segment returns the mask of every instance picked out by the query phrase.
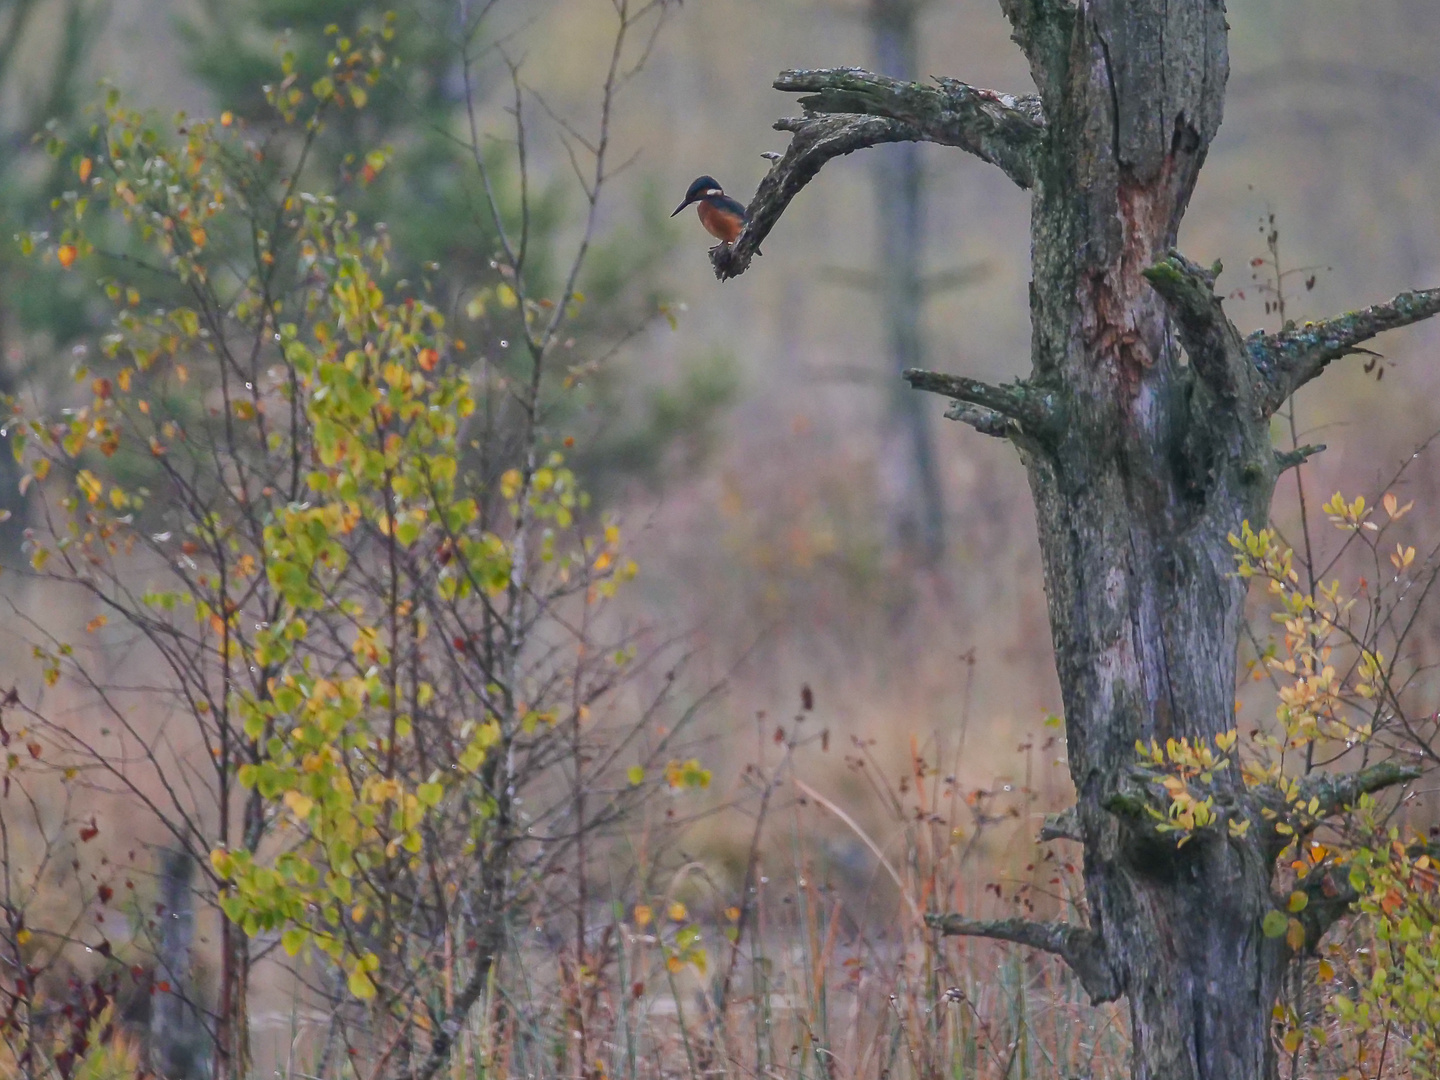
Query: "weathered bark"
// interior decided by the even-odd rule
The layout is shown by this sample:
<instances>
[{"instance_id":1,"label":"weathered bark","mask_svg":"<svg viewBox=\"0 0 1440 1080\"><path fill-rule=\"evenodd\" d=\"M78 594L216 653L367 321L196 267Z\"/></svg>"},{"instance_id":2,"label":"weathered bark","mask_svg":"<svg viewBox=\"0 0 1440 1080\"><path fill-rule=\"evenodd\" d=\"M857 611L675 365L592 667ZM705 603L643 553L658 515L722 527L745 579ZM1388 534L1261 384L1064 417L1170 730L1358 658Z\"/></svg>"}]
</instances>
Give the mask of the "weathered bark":
<instances>
[{"instance_id":1,"label":"weathered bark","mask_svg":"<svg viewBox=\"0 0 1440 1080\"><path fill-rule=\"evenodd\" d=\"M1197 378L1199 364L1186 365L1164 301L1143 275L1170 250L1205 154L1219 126L1227 66L1223 6L1210 0L1165 5L1134 1L1089 4L1078 14L1053 9L1045 17L1073 21L1067 77L1052 94L1054 117L1038 174L1033 208L1033 358L1036 381L1064 386L1066 421L1051 452L1028 455L1080 822L1091 924L1131 1005L1136 1080L1261 1078L1274 1069L1268 1025L1284 962L1284 943L1264 937L1260 922L1271 907L1271 865L1255 844L1216 834L1179 848L1136 832L1104 808L1104 799L1134 760L1136 739L1214 736L1234 726L1235 648L1244 595L1227 538L1244 520L1265 521L1277 471L1266 422L1233 353L1215 357L1216 379Z\"/></svg>"},{"instance_id":2,"label":"weathered bark","mask_svg":"<svg viewBox=\"0 0 1440 1080\"><path fill-rule=\"evenodd\" d=\"M1032 374L1005 388L931 371L906 373L913 386L955 398L952 417L1016 443L1027 468L1036 509L1077 808L1047 828L1084 844L1089 927L1023 926L936 916L945 932L996 937L1055 952L1072 964L1094 999L1129 998L1135 1076L1141 1080L1258 1080L1275 1074L1269 1015L1289 953L1285 941L1264 937L1261 921L1274 906L1271 872L1283 843L1261 811L1277 804L1221 772L1215 794L1226 818L1254 826L1238 837L1221 824L1179 846L1156 830L1146 806L1163 805L1161 793L1135 781L1136 740L1206 739L1234 728L1235 657L1246 584L1236 576L1229 534L1266 520L1277 475L1305 454L1277 455L1269 439L1269 418L1293 391L1371 335L1440 312L1440 292L1414 293L1332 322L1244 338L1227 319L1213 290L1214 275L1173 253L1178 227L1221 118L1228 66L1226 13L1218 0L1000 0L1040 90L1039 98L998 94L944 79L932 89L844 69L785 73L775 86L805 93L806 118L781 123L796 136L757 194L750 228L712 256L721 279L741 272L782 211L828 158L879 141L926 139L959 147L999 166L1032 196ZM1395 767L1329 783L1321 803L1335 813L1356 793L1404 781L1413 772ZM1312 946L1344 905L1318 905L1306 942Z\"/></svg>"}]
</instances>

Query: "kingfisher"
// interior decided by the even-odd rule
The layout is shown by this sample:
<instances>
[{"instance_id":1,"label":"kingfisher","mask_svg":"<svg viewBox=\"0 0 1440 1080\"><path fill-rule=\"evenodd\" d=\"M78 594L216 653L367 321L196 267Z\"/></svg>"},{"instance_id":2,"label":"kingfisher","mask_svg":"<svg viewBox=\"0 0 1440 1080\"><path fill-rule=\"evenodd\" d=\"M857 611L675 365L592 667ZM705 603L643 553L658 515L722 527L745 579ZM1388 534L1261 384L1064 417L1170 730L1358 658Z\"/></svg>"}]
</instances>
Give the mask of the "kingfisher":
<instances>
[{"instance_id":1,"label":"kingfisher","mask_svg":"<svg viewBox=\"0 0 1440 1080\"><path fill-rule=\"evenodd\" d=\"M707 175L698 178L689 186L684 200L670 216L675 216L692 203L698 203L698 214L703 227L712 235L724 243L734 243L749 219L748 209L738 201L725 194L716 180Z\"/></svg>"}]
</instances>

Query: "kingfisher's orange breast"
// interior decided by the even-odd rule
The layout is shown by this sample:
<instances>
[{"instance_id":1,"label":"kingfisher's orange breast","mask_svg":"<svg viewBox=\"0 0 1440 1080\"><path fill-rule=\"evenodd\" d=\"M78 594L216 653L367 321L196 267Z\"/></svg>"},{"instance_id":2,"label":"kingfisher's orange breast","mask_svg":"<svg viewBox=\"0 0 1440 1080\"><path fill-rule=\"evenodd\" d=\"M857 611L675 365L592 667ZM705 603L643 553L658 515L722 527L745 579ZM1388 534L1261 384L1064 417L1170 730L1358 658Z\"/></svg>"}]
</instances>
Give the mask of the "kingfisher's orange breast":
<instances>
[{"instance_id":1,"label":"kingfisher's orange breast","mask_svg":"<svg viewBox=\"0 0 1440 1080\"><path fill-rule=\"evenodd\" d=\"M702 200L698 204L698 214L703 227L714 237L728 243L733 243L743 229L744 221L740 215L725 211Z\"/></svg>"}]
</instances>

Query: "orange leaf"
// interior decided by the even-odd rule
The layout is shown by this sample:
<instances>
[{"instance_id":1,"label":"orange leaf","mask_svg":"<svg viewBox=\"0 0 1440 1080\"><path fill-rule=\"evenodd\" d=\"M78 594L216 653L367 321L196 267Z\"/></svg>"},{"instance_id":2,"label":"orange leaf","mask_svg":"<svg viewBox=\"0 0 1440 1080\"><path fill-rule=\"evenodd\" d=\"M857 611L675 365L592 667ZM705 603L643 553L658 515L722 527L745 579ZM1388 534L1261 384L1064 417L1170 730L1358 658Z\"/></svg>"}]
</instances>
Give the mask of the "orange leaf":
<instances>
[{"instance_id":1,"label":"orange leaf","mask_svg":"<svg viewBox=\"0 0 1440 1080\"><path fill-rule=\"evenodd\" d=\"M68 269L72 266L76 259L78 252L74 244L62 244L57 251L57 258L63 268Z\"/></svg>"},{"instance_id":2,"label":"orange leaf","mask_svg":"<svg viewBox=\"0 0 1440 1080\"><path fill-rule=\"evenodd\" d=\"M439 360L439 353L434 348L424 348L419 351L418 360L419 366L426 372L433 371L438 364Z\"/></svg>"},{"instance_id":3,"label":"orange leaf","mask_svg":"<svg viewBox=\"0 0 1440 1080\"><path fill-rule=\"evenodd\" d=\"M92 173L93 163L91 158L86 157L81 160L78 169L78 173L79 179L82 184L88 182Z\"/></svg>"}]
</instances>

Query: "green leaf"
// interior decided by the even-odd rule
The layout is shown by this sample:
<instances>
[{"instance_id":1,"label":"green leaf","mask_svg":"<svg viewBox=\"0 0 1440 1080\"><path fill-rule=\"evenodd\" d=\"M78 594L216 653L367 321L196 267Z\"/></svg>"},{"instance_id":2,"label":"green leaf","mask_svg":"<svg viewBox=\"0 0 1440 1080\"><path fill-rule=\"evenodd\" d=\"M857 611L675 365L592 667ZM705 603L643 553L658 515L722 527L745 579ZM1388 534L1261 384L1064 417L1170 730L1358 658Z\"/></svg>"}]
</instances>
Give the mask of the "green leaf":
<instances>
[{"instance_id":1,"label":"green leaf","mask_svg":"<svg viewBox=\"0 0 1440 1080\"><path fill-rule=\"evenodd\" d=\"M303 930L296 928L290 928L283 933L281 939L282 946L287 954L292 957L298 955L306 936Z\"/></svg>"},{"instance_id":2,"label":"green leaf","mask_svg":"<svg viewBox=\"0 0 1440 1080\"><path fill-rule=\"evenodd\" d=\"M1288 922L1286 914L1278 910L1271 910L1265 916L1262 922L1262 931L1267 938L1279 938L1286 933Z\"/></svg>"},{"instance_id":3,"label":"green leaf","mask_svg":"<svg viewBox=\"0 0 1440 1080\"><path fill-rule=\"evenodd\" d=\"M1305 929L1298 919L1291 918L1287 921L1286 932L1286 940L1291 949L1298 952L1303 947L1305 940Z\"/></svg>"},{"instance_id":4,"label":"green leaf","mask_svg":"<svg viewBox=\"0 0 1440 1080\"><path fill-rule=\"evenodd\" d=\"M643 783L645 776L645 770L642 766L637 764L630 767L627 773L627 777L631 785L638 786Z\"/></svg>"},{"instance_id":5,"label":"green leaf","mask_svg":"<svg viewBox=\"0 0 1440 1080\"><path fill-rule=\"evenodd\" d=\"M1287 907L1289 912L1293 913L1297 913L1305 909L1308 903L1308 897L1304 892L1298 891L1293 891L1288 898Z\"/></svg>"}]
</instances>

